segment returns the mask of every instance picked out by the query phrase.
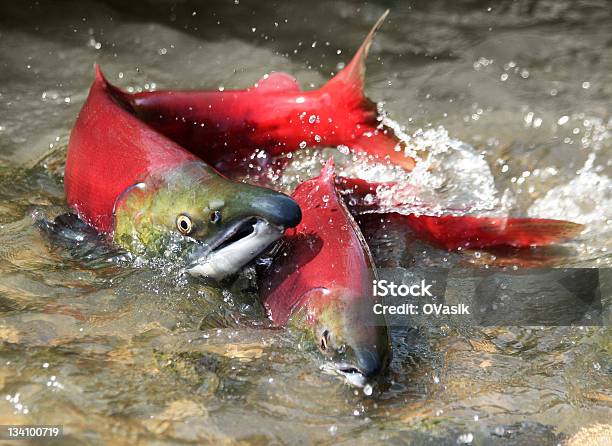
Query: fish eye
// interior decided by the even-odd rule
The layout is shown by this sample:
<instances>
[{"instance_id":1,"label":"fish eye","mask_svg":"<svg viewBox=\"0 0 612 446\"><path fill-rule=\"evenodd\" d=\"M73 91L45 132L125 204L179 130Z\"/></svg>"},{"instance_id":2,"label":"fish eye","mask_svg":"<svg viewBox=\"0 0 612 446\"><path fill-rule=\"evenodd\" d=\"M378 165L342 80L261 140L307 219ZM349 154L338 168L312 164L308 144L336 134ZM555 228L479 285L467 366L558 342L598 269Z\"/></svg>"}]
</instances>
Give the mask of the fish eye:
<instances>
[{"instance_id":1,"label":"fish eye","mask_svg":"<svg viewBox=\"0 0 612 446\"><path fill-rule=\"evenodd\" d=\"M214 224L217 224L221 222L221 217L222 219L221 212L217 210L215 211L213 211L210 216L210 222Z\"/></svg>"},{"instance_id":2,"label":"fish eye","mask_svg":"<svg viewBox=\"0 0 612 446\"><path fill-rule=\"evenodd\" d=\"M320 340L320 344L319 346L322 351L326 351L328 349L329 345L329 332L328 330L324 330L321 336Z\"/></svg>"},{"instance_id":3,"label":"fish eye","mask_svg":"<svg viewBox=\"0 0 612 446\"><path fill-rule=\"evenodd\" d=\"M184 214L180 214L177 218L176 223L178 231L183 235L188 235L192 230L193 229L193 225L192 221L190 217Z\"/></svg>"}]
</instances>

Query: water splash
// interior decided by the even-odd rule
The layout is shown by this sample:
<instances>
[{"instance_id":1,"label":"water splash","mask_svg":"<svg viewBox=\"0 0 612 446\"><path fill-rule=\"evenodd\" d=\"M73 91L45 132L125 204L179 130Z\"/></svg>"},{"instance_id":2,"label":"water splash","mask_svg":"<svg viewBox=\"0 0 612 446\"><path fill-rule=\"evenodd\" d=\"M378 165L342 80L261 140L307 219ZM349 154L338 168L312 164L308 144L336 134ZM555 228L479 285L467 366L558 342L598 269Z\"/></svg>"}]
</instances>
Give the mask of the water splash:
<instances>
[{"instance_id":1,"label":"water splash","mask_svg":"<svg viewBox=\"0 0 612 446\"><path fill-rule=\"evenodd\" d=\"M366 197L368 204L376 203L376 212L396 212L404 214L424 214L428 215L480 213L504 210L498 194L492 172L483 155L466 143L450 137L445 127L417 130L409 136L400 125L382 113L381 126L393 131L405 147L406 154L416 159L416 166L410 174L400 167L374 162L359 154L348 153L345 148L317 150L307 149L294 152L285 158L286 164L281 170L269 168L267 176L271 186L288 192L305 180L317 176L326 160L333 156L340 176L360 178L372 182L395 183L379 187L375 196Z\"/></svg>"},{"instance_id":2,"label":"water splash","mask_svg":"<svg viewBox=\"0 0 612 446\"><path fill-rule=\"evenodd\" d=\"M584 171L566 184L553 188L541 198L535 201L528 210L528 215L532 217L565 219L591 226L602 224L609 224L612 220L612 181L606 176L590 171Z\"/></svg>"},{"instance_id":3,"label":"water splash","mask_svg":"<svg viewBox=\"0 0 612 446\"><path fill-rule=\"evenodd\" d=\"M383 113L382 125L393 130L405 146L409 148L417 162L415 168L404 180L391 187L380 188L377 192L377 203L384 212L391 212L437 215L448 213L459 215L470 213L500 210L500 201L491 170L483 155L467 143L450 137L447 130L441 126L427 130L419 129L411 135L406 134L401 126Z\"/></svg>"}]
</instances>

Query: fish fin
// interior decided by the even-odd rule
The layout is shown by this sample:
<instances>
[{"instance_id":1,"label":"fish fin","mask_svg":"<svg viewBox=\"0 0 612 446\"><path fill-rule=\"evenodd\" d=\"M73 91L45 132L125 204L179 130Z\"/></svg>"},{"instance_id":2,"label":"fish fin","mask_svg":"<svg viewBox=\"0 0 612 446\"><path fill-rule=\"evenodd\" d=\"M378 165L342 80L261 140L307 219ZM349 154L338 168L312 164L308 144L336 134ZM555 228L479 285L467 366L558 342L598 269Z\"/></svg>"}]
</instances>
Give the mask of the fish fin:
<instances>
[{"instance_id":1,"label":"fish fin","mask_svg":"<svg viewBox=\"0 0 612 446\"><path fill-rule=\"evenodd\" d=\"M335 164L334 159L330 157L323 167L320 173L319 178L321 180L325 182L332 181L334 181L333 180L335 176Z\"/></svg>"},{"instance_id":2,"label":"fish fin","mask_svg":"<svg viewBox=\"0 0 612 446\"><path fill-rule=\"evenodd\" d=\"M101 68L101 66L97 63L96 62L94 66L95 74L95 81L100 83L107 84L107 81L105 76Z\"/></svg>"},{"instance_id":3,"label":"fish fin","mask_svg":"<svg viewBox=\"0 0 612 446\"><path fill-rule=\"evenodd\" d=\"M281 72L273 72L262 77L255 85L255 87L260 93L277 92L297 92L301 91L299 84L296 78L287 73Z\"/></svg>"},{"instance_id":4,"label":"fish fin","mask_svg":"<svg viewBox=\"0 0 612 446\"><path fill-rule=\"evenodd\" d=\"M102 236L92 227L79 218L75 213L66 213L58 216L52 221L42 216L35 216L34 223L42 232L49 236L68 243L79 243L85 241L102 240Z\"/></svg>"},{"instance_id":5,"label":"fish fin","mask_svg":"<svg viewBox=\"0 0 612 446\"><path fill-rule=\"evenodd\" d=\"M349 108L349 113L359 117L357 128L358 130L347 144L353 152L365 153L373 157L376 161L396 164L409 171L413 169L415 165L414 159L404 154L403 148L400 141L391 130L380 128L379 116L376 104L367 98L364 93L365 77L366 68L365 61L375 35L380 28L389 13L388 9L377 21L347 66L328 82L322 89L328 92L334 98L337 103Z\"/></svg>"},{"instance_id":6,"label":"fish fin","mask_svg":"<svg viewBox=\"0 0 612 446\"><path fill-rule=\"evenodd\" d=\"M365 62L374 37L376 33L380 28L390 11L386 10L372 28L348 65L326 84L324 88L333 89L342 89L360 101L365 98L363 94L365 74Z\"/></svg>"},{"instance_id":7,"label":"fish fin","mask_svg":"<svg viewBox=\"0 0 612 446\"><path fill-rule=\"evenodd\" d=\"M43 216L36 214L32 215L34 224L49 241L67 250L71 257L75 260L81 261L94 268L108 264L108 262L117 260L121 257L125 256L125 252L109 242L109 238L79 218L76 214L70 212L57 216L54 220L50 220Z\"/></svg>"},{"instance_id":8,"label":"fish fin","mask_svg":"<svg viewBox=\"0 0 612 446\"><path fill-rule=\"evenodd\" d=\"M95 63L95 75L94 86L101 88L109 92L111 97L122 107L135 115L135 111L133 105L131 101L130 95L120 88L112 84L108 81L101 68L99 64Z\"/></svg>"},{"instance_id":9,"label":"fish fin","mask_svg":"<svg viewBox=\"0 0 612 446\"><path fill-rule=\"evenodd\" d=\"M567 221L561 220L530 218L516 218L440 215L442 216L411 215L403 216L411 228L420 238L449 250L460 248L478 249L499 246L509 246L519 248L556 244L573 238L581 232L583 225Z\"/></svg>"}]
</instances>

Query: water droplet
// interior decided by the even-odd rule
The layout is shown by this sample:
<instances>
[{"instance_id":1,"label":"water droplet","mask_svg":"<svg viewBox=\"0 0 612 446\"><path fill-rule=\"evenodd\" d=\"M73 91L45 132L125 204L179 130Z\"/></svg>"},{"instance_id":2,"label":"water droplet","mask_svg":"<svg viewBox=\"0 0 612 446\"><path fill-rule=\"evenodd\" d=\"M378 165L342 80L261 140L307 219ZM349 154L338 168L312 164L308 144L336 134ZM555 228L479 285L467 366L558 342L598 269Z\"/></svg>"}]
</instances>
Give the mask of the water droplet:
<instances>
[{"instance_id":1,"label":"water droplet","mask_svg":"<svg viewBox=\"0 0 612 446\"><path fill-rule=\"evenodd\" d=\"M368 396L372 395L373 391L373 389L371 385L370 384L366 384L363 389L363 393L367 396Z\"/></svg>"},{"instance_id":2,"label":"water droplet","mask_svg":"<svg viewBox=\"0 0 612 446\"><path fill-rule=\"evenodd\" d=\"M459 436L457 440L457 443L462 444L471 444L473 440L473 434L469 433L467 433Z\"/></svg>"},{"instance_id":3,"label":"water droplet","mask_svg":"<svg viewBox=\"0 0 612 446\"><path fill-rule=\"evenodd\" d=\"M557 125L562 125L566 124L569 120L569 116L565 115L561 117L560 117L557 123L559 124Z\"/></svg>"},{"instance_id":4,"label":"water droplet","mask_svg":"<svg viewBox=\"0 0 612 446\"><path fill-rule=\"evenodd\" d=\"M342 145L340 145L336 148L340 151L340 153L347 155L350 153L350 150L348 146Z\"/></svg>"},{"instance_id":5,"label":"water droplet","mask_svg":"<svg viewBox=\"0 0 612 446\"><path fill-rule=\"evenodd\" d=\"M307 144L307 142L306 141L302 141L299 143L299 147L302 149L306 148Z\"/></svg>"},{"instance_id":6,"label":"water droplet","mask_svg":"<svg viewBox=\"0 0 612 446\"><path fill-rule=\"evenodd\" d=\"M599 371L600 369L601 371L601 365L597 362L593 363L593 365L594 369Z\"/></svg>"}]
</instances>

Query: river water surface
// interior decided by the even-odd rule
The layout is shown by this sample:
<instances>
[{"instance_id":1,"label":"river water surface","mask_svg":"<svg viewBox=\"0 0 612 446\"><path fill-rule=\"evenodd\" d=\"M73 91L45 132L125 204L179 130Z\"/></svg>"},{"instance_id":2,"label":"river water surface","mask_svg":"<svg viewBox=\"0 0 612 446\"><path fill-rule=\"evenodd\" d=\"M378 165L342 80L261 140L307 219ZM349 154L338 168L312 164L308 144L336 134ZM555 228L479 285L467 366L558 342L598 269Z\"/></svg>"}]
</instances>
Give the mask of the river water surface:
<instances>
[{"instance_id":1,"label":"river water surface","mask_svg":"<svg viewBox=\"0 0 612 446\"><path fill-rule=\"evenodd\" d=\"M101 64L110 81L133 91L168 88L245 88L273 69L291 72L307 90L320 85L348 61L374 21L389 7L392 14L375 40L368 63L367 94L381 105L413 145L432 154L407 181L419 186L425 208L460 204L474 210L567 219L586 225L579 238L556 248L511 251L446 253L419 241L390 218L366 214L359 218L378 265L418 270L430 267L554 266L610 268L612 261L611 117L612 61L611 5L604 0L542 1L322 2L207 1L85 2L7 2L0 6L0 362L0 424L63 424L66 444L370 444L380 441L396 444L477 444L550 445L609 434L612 401L609 327L466 327L459 323L422 322L414 329L393 329L394 360L388 377L367 394L320 370L322 361L290 331L271 329L244 276L229 289L218 289L138 265L111 249L94 245L75 249L48 239L33 224L32 215L53 216L66 211L62 180L68 134L92 82L94 61ZM306 149L292 155L285 173L253 167L244 178L289 190L299 181L316 174L331 150L318 155ZM398 174L366 166L334 151L343 171L380 180ZM601 274L604 304L609 303L610 275Z\"/></svg>"}]
</instances>

